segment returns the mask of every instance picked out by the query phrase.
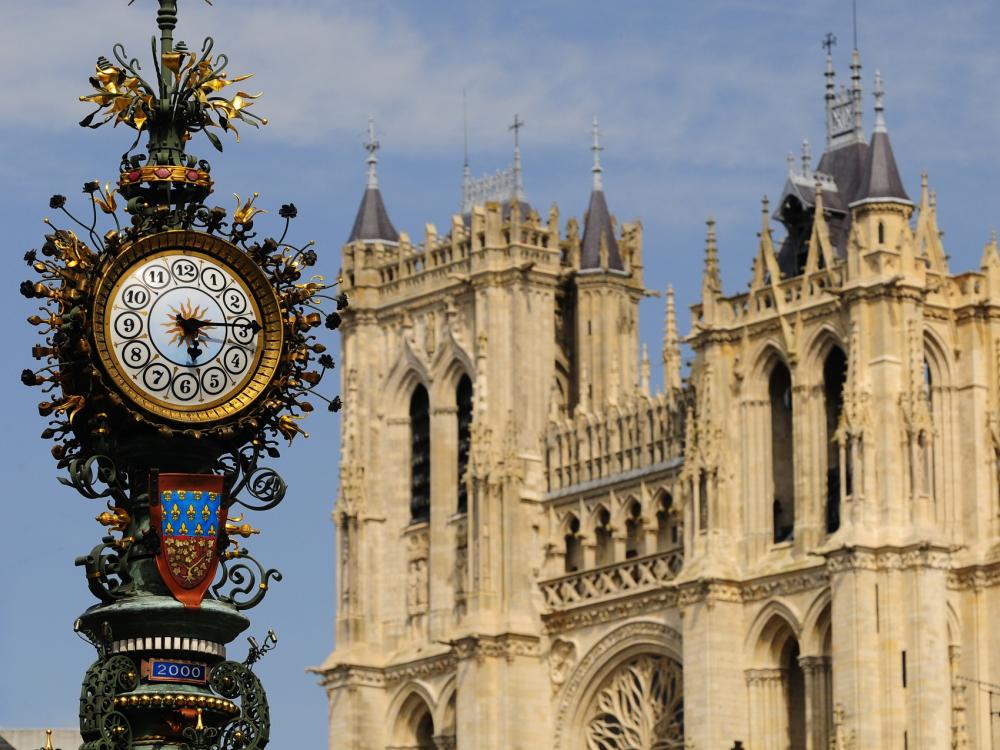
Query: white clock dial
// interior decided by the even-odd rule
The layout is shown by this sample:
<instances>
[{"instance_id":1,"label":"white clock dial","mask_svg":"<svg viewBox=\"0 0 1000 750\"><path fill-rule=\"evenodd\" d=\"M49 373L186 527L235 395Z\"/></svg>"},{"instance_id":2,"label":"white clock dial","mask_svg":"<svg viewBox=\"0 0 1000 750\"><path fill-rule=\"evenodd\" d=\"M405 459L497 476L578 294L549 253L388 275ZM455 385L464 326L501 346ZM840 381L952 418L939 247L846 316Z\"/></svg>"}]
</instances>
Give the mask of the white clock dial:
<instances>
[{"instance_id":1,"label":"white clock dial","mask_svg":"<svg viewBox=\"0 0 1000 750\"><path fill-rule=\"evenodd\" d=\"M180 410L203 410L228 400L241 391L252 376L263 348L262 314L246 283L230 267L203 253L187 250L157 253L139 261L125 271L111 292L106 317L109 344L117 368L132 385L152 401Z\"/></svg>"}]
</instances>

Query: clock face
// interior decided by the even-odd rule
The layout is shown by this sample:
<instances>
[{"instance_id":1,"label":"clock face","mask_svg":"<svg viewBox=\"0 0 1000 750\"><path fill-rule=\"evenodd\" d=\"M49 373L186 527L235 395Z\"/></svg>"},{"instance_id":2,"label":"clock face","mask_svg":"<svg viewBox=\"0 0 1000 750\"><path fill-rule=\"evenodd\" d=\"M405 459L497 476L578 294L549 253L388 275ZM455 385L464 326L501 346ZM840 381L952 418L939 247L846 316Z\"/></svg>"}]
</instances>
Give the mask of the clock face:
<instances>
[{"instance_id":1,"label":"clock face","mask_svg":"<svg viewBox=\"0 0 1000 750\"><path fill-rule=\"evenodd\" d=\"M282 340L282 322L274 292L257 266L243 252L219 238L194 232L166 232L137 242L115 259L98 291L95 312L95 338L104 368L118 387L137 405L160 417L183 422L219 421L245 410L263 391L276 371Z\"/></svg>"}]
</instances>

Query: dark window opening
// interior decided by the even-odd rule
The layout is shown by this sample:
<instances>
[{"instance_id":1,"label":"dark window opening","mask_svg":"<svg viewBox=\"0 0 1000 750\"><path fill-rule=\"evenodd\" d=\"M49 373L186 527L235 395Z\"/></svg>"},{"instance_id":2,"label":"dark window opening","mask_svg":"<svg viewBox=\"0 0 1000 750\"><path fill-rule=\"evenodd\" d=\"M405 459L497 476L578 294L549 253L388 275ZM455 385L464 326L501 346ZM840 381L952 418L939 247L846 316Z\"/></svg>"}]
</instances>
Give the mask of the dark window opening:
<instances>
[{"instance_id":1,"label":"dark window opening","mask_svg":"<svg viewBox=\"0 0 1000 750\"><path fill-rule=\"evenodd\" d=\"M596 552L596 564L599 566L611 564L614 560L614 551L611 528L610 527L610 514L606 509L601 508L598 514L597 523L595 530Z\"/></svg>"},{"instance_id":2,"label":"dark window opening","mask_svg":"<svg viewBox=\"0 0 1000 750\"><path fill-rule=\"evenodd\" d=\"M877 227L878 237L878 244L881 245L885 243L884 234L884 224L881 222L879 222Z\"/></svg>"},{"instance_id":3,"label":"dark window opening","mask_svg":"<svg viewBox=\"0 0 1000 750\"><path fill-rule=\"evenodd\" d=\"M458 479L457 508L459 513L467 513L468 501L468 480L467 476L469 453L471 438L471 428L473 409L473 388L471 380L467 375L463 375L458 384L456 395L457 408L458 430L457 481Z\"/></svg>"},{"instance_id":4,"label":"dark window opening","mask_svg":"<svg viewBox=\"0 0 1000 750\"><path fill-rule=\"evenodd\" d=\"M771 415L772 476L774 495L772 507L773 517L773 542L778 543L792 539L794 535L795 511L794 476L794 447L791 379L787 366L779 362L772 371L769 382L769 391Z\"/></svg>"},{"instance_id":5,"label":"dark window opening","mask_svg":"<svg viewBox=\"0 0 1000 750\"><path fill-rule=\"evenodd\" d=\"M426 388L421 384L414 390L410 403L411 459L411 499L410 504L411 522L428 521L430 513L430 434L429 401Z\"/></svg>"},{"instance_id":6,"label":"dark window opening","mask_svg":"<svg viewBox=\"0 0 1000 750\"><path fill-rule=\"evenodd\" d=\"M565 546L565 572L570 573L575 572L581 569L583 564L582 553L582 548L579 540L580 522L575 516L571 516L568 526L569 533L564 536Z\"/></svg>"},{"instance_id":7,"label":"dark window opening","mask_svg":"<svg viewBox=\"0 0 1000 750\"><path fill-rule=\"evenodd\" d=\"M847 362L843 351L838 347L834 347L826 358L823 371L826 421L827 469L826 516L826 531L831 534L840 528L841 478L840 447L836 435L843 410L843 389L846 378ZM846 470L850 471L849 463Z\"/></svg>"},{"instance_id":8,"label":"dark window opening","mask_svg":"<svg viewBox=\"0 0 1000 750\"><path fill-rule=\"evenodd\" d=\"M671 517L672 503L672 496L668 493L664 493L660 500L660 508L657 512L656 516L657 522L657 537L656 548L659 553L668 550L677 542L678 534L677 526Z\"/></svg>"},{"instance_id":9,"label":"dark window opening","mask_svg":"<svg viewBox=\"0 0 1000 750\"><path fill-rule=\"evenodd\" d=\"M640 555L641 539L642 530L641 507L638 502L633 502L629 510L629 517L626 522L626 545L625 556L627 560Z\"/></svg>"}]
</instances>

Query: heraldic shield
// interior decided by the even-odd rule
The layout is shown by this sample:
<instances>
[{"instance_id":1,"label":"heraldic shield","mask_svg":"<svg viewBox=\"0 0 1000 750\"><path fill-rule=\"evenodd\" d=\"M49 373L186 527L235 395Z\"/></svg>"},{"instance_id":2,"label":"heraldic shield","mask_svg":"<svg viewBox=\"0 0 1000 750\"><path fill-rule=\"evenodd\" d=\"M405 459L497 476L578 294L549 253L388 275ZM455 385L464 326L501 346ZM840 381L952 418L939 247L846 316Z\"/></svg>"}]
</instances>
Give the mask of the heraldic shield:
<instances>
[{"instance_id":1,"label":"heraldic shield","mask_svg":"<svg viewBox=\"0 0 1000 750\"><path fill-rule=\"evenodd\" d=\"M207 474L176 474L165 473L152 476L151 497L153 501L150 506L152 526L159 532L160 546L156 561L161 577L175 598L187 607L198 608L214 577L218 566L220 538L225 532L227 509L223 501L224 489L222 476Z\"/></svg>"}]
</instances>

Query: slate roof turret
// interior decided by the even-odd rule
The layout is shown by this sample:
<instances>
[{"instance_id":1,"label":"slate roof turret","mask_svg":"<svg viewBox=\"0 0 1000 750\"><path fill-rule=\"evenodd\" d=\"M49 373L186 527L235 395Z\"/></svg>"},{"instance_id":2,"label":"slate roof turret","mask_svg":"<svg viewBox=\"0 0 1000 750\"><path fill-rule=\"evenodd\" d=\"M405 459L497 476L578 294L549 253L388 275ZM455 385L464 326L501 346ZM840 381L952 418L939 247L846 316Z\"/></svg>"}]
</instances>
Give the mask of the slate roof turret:
<instances>
[{"instance_id":1,"label":"slate roof turret","mask_svg":"<svg viewBox=\"0 0 1000 750\"><path fill-rule=\"evenodd\" d=\"M377 241L398 244L399 236L389 217L380 192L376 167L377 163L376 153L381 144L375 139L374 118L368 117L368 141L363 145L369 154L367 159L368 169L368 182L356 215L352 229L347 242L364 241Z\"/></svg>"},{"instance_id":2,"label":"slate roof turret","mask_svg":"<svg viewBox=\"0 0 1000 750\"><path fill-rule=\"evenodd\" d=\"M592 149L594 156L592 190L588 207L585 216L580 259L581 270L602 268L601 250L602 238L606 245L607 255L607 268L622 271L624 267L615 234L615 230L607 204L603 188L603 169L600 163L599 154L602 149L599 142L599 129L596 117L593 123L593 142Z\"/></svg>"}]
</instances>

